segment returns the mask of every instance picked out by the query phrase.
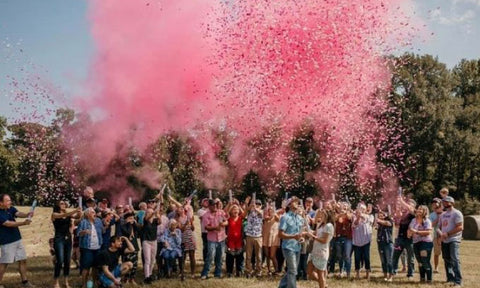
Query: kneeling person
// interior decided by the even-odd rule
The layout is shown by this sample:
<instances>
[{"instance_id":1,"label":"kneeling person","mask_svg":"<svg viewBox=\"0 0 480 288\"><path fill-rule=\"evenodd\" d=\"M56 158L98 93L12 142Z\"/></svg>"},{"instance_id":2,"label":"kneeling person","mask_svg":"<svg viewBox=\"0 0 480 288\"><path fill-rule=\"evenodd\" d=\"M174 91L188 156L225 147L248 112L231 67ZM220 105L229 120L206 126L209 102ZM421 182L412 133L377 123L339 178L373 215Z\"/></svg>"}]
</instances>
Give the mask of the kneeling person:
<instances>
[{"instance_id":1,"label":"kneeling person","mask_svg":"<svg viewBox=\"0 0 480 288\"><path fill-rule=\"evenodd\" d=\"M110 239L110 244L109 248L102 251L98 256L97 261L100 271L100 277L99 279L102 285L109 288L114 287L121 286L121 276L128 273L132 269L133 265L131 262L125 262L121 264L119 262L119 257L125 254L134 253L135 249L131 242L126 237L112 236Z\"/></svg>"}]
</instances>

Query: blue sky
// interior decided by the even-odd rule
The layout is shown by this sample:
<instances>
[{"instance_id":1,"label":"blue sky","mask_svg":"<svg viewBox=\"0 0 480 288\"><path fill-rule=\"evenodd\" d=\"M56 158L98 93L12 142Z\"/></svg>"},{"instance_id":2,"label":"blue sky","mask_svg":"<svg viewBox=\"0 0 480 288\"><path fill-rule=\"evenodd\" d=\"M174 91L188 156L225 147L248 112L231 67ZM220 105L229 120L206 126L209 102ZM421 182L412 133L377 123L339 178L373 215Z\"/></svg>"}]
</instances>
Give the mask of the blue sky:
<instances>
[{"instance_id":1,"label":"blue sky","mask_svg":"<svg viewBox=\"0 0 480 288\"><path fill-rule=\"evenodd\" d=\"M8 104L12 99L11 90L7 76L13 76L20 80L25 79L28 74L41 75L41 80L36 80L39 85L53 84L55 92L67 95L77 94L81 93L81 83L87 76L89 63L94 51L93 42L90 36L87 15L87 0L0 0L0 115L6 116L13 119L19 116ZM435 34L428 42L416 43L412 52L422 54L430 54L438 56L439 60L452 67L463 58L470 59L480 59L480 0L414 0L414 6L410 8L424 20L428 29Z\"/></svg>"}]
</instances>

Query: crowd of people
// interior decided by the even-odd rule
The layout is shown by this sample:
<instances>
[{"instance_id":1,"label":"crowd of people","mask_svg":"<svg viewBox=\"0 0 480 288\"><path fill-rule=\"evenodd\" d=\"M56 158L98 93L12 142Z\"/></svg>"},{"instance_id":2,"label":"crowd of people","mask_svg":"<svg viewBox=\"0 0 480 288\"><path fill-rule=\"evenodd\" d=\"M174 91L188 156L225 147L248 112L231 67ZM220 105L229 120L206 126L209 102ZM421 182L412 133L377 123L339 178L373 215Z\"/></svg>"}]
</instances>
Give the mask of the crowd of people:
<instances>
[{"instance_id":1,"label":"crowd of people","mask_svg":"<svg viewBox=\"0 0 480 288\"><path fill-rule=\"evenodd\" d=\"M88 186L84 192L85 203L79 207L68 210L68 202L62 199L55 204L51 217L54 229L54 237L50 242L54 265L54 288L61 287L59 280L63 270L64 287L69 287L70 262L74 261L80 271L83 287L120 287L128 282L135 287L140 257L143 269L143 283L148 285L159 279L178 277L185 280L184 264L188 258L190 265L189 277L196 278L195 250L202 248L203 267L199 276L203 280L209 279L213 263L213 277L261 277L265 274L281 277L279 287L295 288L297 281L310 279L317 281L320 288L327 287L328 277L369 279L371 270L370 252L373 230L377 229L377 242L382 271L386 282L392 282L400 271L399 261L410 280L414 275L415 259L418 264L419 282L432 283L434 273L438 273L440 254L444 261L446 281L454 286L461 286L462 280L459 257L459 246L462 237L463 214L453 206L455 202L446 188L442 189L438 198L433 199L430 207L419 205L410 196L399 195L394 204L381 207L361 202L353 209L348 201L315 201L310 197L303 200L294 196L283 200L278 209L273 201L265 203L249 196L243 202L231 197L226 205L219 199L206 198L200 201L201 208L195 213L188 196L182 203L169 195L166 200L161 192L153 199L139 203L136 212L130 204L111 207L108 199L96 200L92 189ZM33 212L23 213L13 207L9 195L3 193L0 197L0 284L8 264L18 262L23 287L34 287L27 279L26 255L18 226L30 225ZM201 246L196 239L195 229L201 229ZM195 226L195 217L199 217L200 227ZM431 262L432 251L434 256L433 266ZM22 222L16 218L26 218Z\"/></svg>"}]
</instances>

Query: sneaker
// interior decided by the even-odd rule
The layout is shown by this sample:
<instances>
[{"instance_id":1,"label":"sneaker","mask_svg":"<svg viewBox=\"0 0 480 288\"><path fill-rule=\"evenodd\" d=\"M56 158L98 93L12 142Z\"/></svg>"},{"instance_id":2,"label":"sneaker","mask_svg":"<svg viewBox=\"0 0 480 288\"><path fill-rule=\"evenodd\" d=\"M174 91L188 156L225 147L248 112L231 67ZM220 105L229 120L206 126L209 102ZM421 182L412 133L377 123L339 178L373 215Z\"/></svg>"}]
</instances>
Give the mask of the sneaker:
<instances>
[{"instance_id":1,"label":"sneaker","mask_svg":"<svg viewBox=\"0 0 480 288\"><path fill-rule=\"evenodd\" d=\"M152 278L150 277L148 277L144 279L144 284L152 284Z\"/></svg>"},{"instance_id":2,"label":"sneaker","mask_svg":"<svg viewBox=\"0 0 480 288\"><path fill-rule=\"evenodd\" d=\"M207 276L206 275L202 275L201 278L201 280L206 280L207 278Z\"/></svg>"}]
</instances>

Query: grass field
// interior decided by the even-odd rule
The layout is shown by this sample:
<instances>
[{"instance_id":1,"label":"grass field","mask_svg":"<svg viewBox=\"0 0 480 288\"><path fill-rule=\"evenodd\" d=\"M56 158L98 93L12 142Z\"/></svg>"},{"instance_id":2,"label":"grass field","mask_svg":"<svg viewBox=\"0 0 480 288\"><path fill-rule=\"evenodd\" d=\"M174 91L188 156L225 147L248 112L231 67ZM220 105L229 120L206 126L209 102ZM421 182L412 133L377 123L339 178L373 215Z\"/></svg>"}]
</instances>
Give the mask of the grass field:
<instances>
[{"instance_id":1,"label":"grass field","mask_svg":"<svg viewBox=\"0 0 480 288\"><path fill-rule=\"evenodd\" d=\"M53 227L50 221L51 208L37 208L35 216L31 225L22 227L22 234L29 258L28 263L29 280L38 287L53 287L53 266L49 254L48 240L53 232ZM432 285L418 283L418 273L412 282L407 281L405 274L401 274L391 283L386 284L383 281L376 244L374 243L371 250L372 267L373 273L370 281L364 280L328 279L328 287L377 288L390 286L403 287L422 287L426 286L435 288L446 287L442 260L440 266L440 274L434 274L434 281ZM240 287L265 288L273 288L278 286L279 278L272 278L266 277L259 279L231 278L202 280L198 279L189 279L187 272L187 279L183 283L178 279L158 280L148 287L169 288L185 287L192 288L215 287L236 288ZM480 287L479 261L480 253L480 241L463 241L461 245L461 251L462 270L464 281L464 287ZM9 267L2 284L9 288L20 287L17 265ZM76 270L71 271L71 283L73 287L79 287L80 279ZM299 281L297 287L318 287L315 281ZM204 262L197 260L197 276ZM142 283L142 275L139 268L137 283ZM16 207L21 211L27 211L28 207ZM199 248L196 258L201 259ZM190 271L187 264L186 272ZM197 236L198 241L201 238Z\"/></svg>"}]
</instances>

